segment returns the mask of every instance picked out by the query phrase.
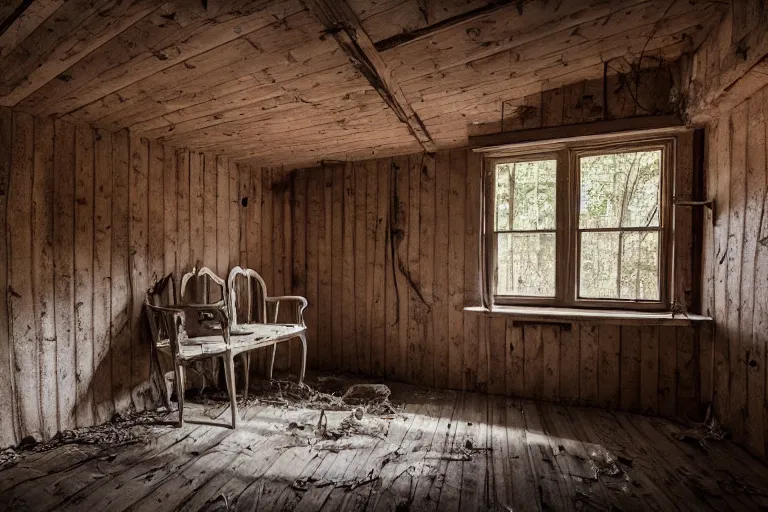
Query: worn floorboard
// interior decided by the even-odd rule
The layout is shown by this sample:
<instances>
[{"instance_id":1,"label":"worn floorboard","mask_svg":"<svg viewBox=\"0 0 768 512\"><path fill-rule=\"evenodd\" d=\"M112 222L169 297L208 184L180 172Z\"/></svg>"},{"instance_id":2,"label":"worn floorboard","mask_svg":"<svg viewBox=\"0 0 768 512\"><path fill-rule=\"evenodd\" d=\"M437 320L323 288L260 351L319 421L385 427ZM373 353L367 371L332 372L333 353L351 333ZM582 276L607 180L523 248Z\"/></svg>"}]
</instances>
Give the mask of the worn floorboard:
<instances>
[{"instance_id":1,"label":"worn floorboard","mask_svg":"<svg viewBox=\"0 0 768 512\"><path fill-rule=\"evenodd\" d=\"M207 410L194 404L185 415L189 422L182 429L158 424L152 441L102 450L94 446L65 445L49 452L29 456L16 466L0 472L0 510L300 510L304 511L387 510L694 510L725 509L758 510L768 505L768 467L729 441L697 441L695 435L680 424L627 413L516 400L502 397L393 386L393 400L406 404L402 413L385 416L364 415L362 432L325 440L316 434L322 411L257 403L241 408L241 425L234 431L220 425L230 414L223 406ZM348 411L325 411L329 430L350 419Z\"/></svg>"}]
</instances>

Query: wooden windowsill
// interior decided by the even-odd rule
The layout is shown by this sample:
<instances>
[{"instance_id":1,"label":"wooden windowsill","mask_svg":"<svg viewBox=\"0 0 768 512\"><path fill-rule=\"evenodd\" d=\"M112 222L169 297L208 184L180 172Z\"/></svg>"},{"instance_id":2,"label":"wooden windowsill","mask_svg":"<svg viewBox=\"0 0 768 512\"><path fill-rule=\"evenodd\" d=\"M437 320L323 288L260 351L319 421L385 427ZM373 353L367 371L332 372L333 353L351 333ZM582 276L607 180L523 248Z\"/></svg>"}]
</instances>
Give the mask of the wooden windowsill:
<instances>
[{"instance_id":1,"label":"wooden windowsill","mask_svg":"<svg viewBox=\"0 0 768 512\"><path fill-rule=\"evenodd\" d=\"M509 306L495 306L490 309L483 307L465 307L464 312L491 316L507 316L515 320L526 322L557 323L587 322L601 324L634 325L688 326L702 322L711 322L712 318L694 314L680 314L674 315L670 312L643 312L619 310L597 310L555 307Z\"/></svg>"}]
</instances>

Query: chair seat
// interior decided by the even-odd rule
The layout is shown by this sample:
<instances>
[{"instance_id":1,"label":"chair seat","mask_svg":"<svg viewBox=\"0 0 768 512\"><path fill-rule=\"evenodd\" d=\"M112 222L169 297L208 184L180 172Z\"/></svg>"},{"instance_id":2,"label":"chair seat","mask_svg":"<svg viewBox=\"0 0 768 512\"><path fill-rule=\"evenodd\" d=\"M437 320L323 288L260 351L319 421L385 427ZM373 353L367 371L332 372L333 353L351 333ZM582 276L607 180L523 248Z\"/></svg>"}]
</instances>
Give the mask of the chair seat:
<instances>
[{"instance_id":1,"label":"chair seat","mask_svg":"<svg viewBox=\"0 0 768 512\"><path fill-rule=\"evenodd\" d=\"M239 324L230 337L233 355L296 337L306 329L304 326L292 324ZM181 358L185 360L213 356L226 353L226 345L220 333L208 336L199 336L190 338L180 346ZM157 344L157 348L165 352L170 352L170 340L164 339Z\"/></svg>"}]
</instances>

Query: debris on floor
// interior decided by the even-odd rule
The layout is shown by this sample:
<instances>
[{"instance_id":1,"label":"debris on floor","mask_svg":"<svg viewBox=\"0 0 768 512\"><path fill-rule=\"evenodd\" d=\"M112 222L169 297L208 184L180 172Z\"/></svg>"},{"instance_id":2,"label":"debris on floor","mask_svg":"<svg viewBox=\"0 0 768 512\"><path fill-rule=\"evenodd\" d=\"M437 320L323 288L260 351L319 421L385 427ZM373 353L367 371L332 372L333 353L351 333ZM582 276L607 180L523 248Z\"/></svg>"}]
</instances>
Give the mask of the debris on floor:
<instances>
[{"instance_id":1,"label":"debris on floor","mask_svg":"<svg viewBox=\"0 0 768 512\"><path fill-rule=\"evenodd\" d=\"M154 411L148 411L123 415L115 413L110 422L95 426L62 431L46 442L39 442L31 437L26 438L17 446L0 451L0 471L15 465L31 454L49 451L66 444L77 444L96 445L102 448L112 448L137 443L146 443L155 437L156 433L153 427L161 425L168 420L169 413L164 407Z\"/></svg>"},{"instance_id":2,"label":"debris on floor","mask_svg":"<svg viewBox=\"0 0 768 512\"><path fill-rule=\"evenodd\" d=\"M361 420L364 415L373 415L378 416L398 413L403 407L390 401L390 388L383 384L355 384L344 386L340 378L333 381L318 378L316 382L317 388L305 383L301 385L293 381L276 380L260 382L260 387L252 387L249 393L248 403L261 403L278 406L298 408L317 409L329 411L352 411L357 419ZM333 391L328 392L323 389L330 383ZM343 395L338 388L345 389Z\"/></svg>"}]
</instances>

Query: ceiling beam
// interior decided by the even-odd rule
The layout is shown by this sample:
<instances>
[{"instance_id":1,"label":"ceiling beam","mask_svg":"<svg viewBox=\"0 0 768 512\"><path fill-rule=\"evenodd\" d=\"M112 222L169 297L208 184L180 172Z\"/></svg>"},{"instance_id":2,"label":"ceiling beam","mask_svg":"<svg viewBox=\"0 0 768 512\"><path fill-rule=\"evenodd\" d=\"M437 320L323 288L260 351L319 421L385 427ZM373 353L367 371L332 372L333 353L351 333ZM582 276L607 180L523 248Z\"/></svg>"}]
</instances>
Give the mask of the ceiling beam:
<instances>
[{"instance_id":1,"label":"ceiling beam","mask_svg":"<svg viewBox=\"0 0 768 512\"><path fill-rule=\"evenodd\" d=\"M32 0L25 0L21 2L14 8L12 2L0 9L0 36L2 36L16 21L26 10L32 3Z\"/></svg>"},{"instance_id":2,"label":"ceiling beam","mask_svg":"<svg viewBox=\"0 0 768 512\"><path fill-rule=\"evenodd\" d=\"M435 152L436 146L425 125L412 108L399 85L355 14L345 0L306 0L306 4L318 19L326 28L327 33L333 35L340 46L372 86L401 121L407 125L409 130L427 152Z\"/></svg>"},{"instance_id":3,"label":"ceiling beam","mask_svg":"<svg viewBox=\"0 0 768 512\"><path fill-rule=\"evenodd\" d=\"M515 2L521 15L522 14L523 2L516 0L494 0L485 5L451 17L430 25L408 32L399 33L392 36L376 42L375 47L377 51L382 52L405 44L417 39L426 38L439 31L451 28L462 23L468 23L494 12L500 8Z\"/></svg>"}]
</instances>

